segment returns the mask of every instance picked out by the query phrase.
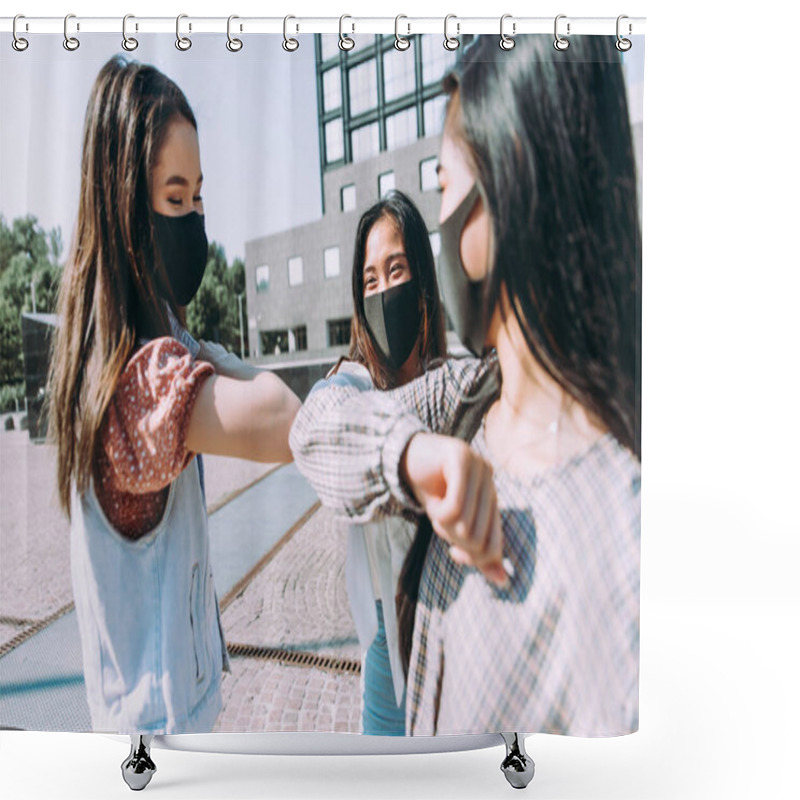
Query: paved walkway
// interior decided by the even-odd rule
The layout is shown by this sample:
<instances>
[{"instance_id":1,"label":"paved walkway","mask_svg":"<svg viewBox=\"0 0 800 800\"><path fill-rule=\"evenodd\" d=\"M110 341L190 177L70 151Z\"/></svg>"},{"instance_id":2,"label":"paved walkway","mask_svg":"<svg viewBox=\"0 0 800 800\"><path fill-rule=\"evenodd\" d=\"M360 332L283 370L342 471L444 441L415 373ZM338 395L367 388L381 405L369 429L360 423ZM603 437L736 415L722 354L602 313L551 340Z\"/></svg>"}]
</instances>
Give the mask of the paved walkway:
<instances>
[{"instance_id":1,"label":"paved walkway","mask_svg":"<svg viewBox=\"0 0 800 800\"><path fill-rule=\"evenodd\" d=\"M228 459L206 458L206 483L209 506L212 565L220 599L224 599L223 624L229 642L256 647L308 652L358 660L358 649L344 586L345 527L325 512L313 513L317 497L292 465L274 468ZM0 575L0 645L71 602L68 525L54 502L55 484L52 451L46 446L27 445L24 434L4 433L0 442ZM291 665L261 657L233 657L232 673L223 676L223 711L217 723L217 730L358 730L360 722L359 675ZM89 730L90 723L85 699L77 626L74 612L68 612L0 659L0 722L2 726L41 730Z\"/></svg>"},{"instance_id":2,"label":"paved walkway","mask_svg":"<svg viewBox=\"0 0 800 800\"><path fill-rule=\"evenodd\" d=\"M360 653L347 599L344 575L346 525L334 518L327 510L321 509L284 545L223 612L223 626L229 643L326 655L359 661ZM252 658L234 658L231 672L223 677L223 711L214 730L222 731L360 731L360 676L282 664L277 661Z\"/></svg>"}]
</instances>

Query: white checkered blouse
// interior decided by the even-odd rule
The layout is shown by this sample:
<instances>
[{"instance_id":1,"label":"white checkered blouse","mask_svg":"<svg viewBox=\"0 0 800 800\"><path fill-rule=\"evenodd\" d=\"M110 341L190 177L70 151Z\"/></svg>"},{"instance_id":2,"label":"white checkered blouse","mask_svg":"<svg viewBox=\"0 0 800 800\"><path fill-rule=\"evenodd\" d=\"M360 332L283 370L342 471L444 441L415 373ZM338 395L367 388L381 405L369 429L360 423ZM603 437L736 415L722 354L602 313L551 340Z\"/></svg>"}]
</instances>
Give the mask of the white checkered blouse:
<instances>
[{"instance_id":1,"label":"white checkered blouse","mask_svg":"<svg viewBox=\"0 0 800 800\"><path fill-rule=\"evenodd\" d=\"M504 536L504 554L515 571L509 589L500 591L476 570L451 561L446 543L434 534L421 578L407 691L407 733L413 735L486 733L504 731L557 733L584 736L616 736L638 729L640 522L640 464L634 455L607 433L580 454L530 479L517 478L492 461L481 426L470 445L493 465ZM355 520L366 521L379 516L421 510L398 477L400 455L413 434L426 430L447 435L471 387L486 369L498 369L495 358L452 360L397 390L365 393L343 381L329 380L312 392L298 415L289 439L298 466L327 506Z\"/></svg>"}]
</instances>

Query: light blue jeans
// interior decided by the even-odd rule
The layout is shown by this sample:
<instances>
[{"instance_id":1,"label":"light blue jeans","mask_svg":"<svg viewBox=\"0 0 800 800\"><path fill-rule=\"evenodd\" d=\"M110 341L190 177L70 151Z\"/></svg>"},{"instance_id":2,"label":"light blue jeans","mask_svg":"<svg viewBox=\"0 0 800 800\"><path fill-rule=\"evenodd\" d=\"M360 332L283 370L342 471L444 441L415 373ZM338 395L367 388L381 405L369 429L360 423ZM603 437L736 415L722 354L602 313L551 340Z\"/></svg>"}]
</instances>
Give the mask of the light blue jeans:
<instances>
[{"instance_id":1,"label":"light blue jeans","mask_svg":"<svg viewBox=\"0 0 800 800\"><path fill-rule=\"evenodd\" d=\"M376 601L376 607L378 622L378 632L367 652L364 664L364 689L362 718L364 734L374 735L405 736L405 691L399 708L396 703L385 631L384 620L381 601Z\"/></svg>"}]
</instances>

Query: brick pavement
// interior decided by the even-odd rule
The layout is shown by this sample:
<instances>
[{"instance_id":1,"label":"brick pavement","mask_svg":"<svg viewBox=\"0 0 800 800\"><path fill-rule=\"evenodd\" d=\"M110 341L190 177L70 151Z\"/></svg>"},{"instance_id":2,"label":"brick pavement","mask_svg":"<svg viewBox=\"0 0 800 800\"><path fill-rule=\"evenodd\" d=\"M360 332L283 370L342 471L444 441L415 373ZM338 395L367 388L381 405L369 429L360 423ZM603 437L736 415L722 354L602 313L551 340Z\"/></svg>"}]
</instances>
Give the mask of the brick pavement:
<instances>
[{"instance_id":1,"label":"brick pavement","mask_svg":"<svg viewBox=\"0 0 800 800\"><path fill-rule=\"evenodd\" d=\"M347 598L344 574L346 538L346 525L321 508L275 555L223 612L223 626L228 642L289 650L298 650L358 660L360 653ZM289 665L264 659L236 657L232 659L232 673L223 676L223 710L214 729L221 731L334 731L359 732L361 723L360 676Z\"/></svg>"}]
</instances>

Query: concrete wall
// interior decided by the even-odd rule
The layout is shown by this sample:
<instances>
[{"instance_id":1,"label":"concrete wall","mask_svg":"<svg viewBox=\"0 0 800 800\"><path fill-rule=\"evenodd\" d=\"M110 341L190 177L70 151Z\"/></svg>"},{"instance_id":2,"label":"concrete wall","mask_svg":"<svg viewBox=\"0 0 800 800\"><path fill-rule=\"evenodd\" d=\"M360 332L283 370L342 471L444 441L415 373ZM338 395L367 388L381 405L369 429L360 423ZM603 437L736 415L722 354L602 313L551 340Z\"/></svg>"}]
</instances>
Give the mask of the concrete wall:
<instances>
[{"instance_id":1,"label":"concrete wall","mask_svg":"<svg viewBox=\"0 0 800 800\"><path fill-rule=\"evenodd\" d=\"M246 243L245 255L248 305L248 338L251 354L259 354L257 360L269 363L273 356L260 352L259 331L291 329L305 324L307 332L308 351L324 351L328 346L328 320L352 317L351 273L356 230L361 215L379 199L378 176L389 171L395 171L395 187L409 195L419 208L431 231L438 230L439 197L436 191L420 191L419 162L438 154L439 136L417 140L404 148L382 153L366 161L349 164L325 173L323 182L324 214L320 220ZM323 250L338 245L340 270L338 277L326 278L324 274ZM356 185L357 206L355 211L341 212L340 188L351 183ZM295 286L289 286L288 259L300 255L303 260L303 283ZM255 279L256 267L267 264L270 269L269 291L257 293Z\"/></svg>"}]
</instances>

